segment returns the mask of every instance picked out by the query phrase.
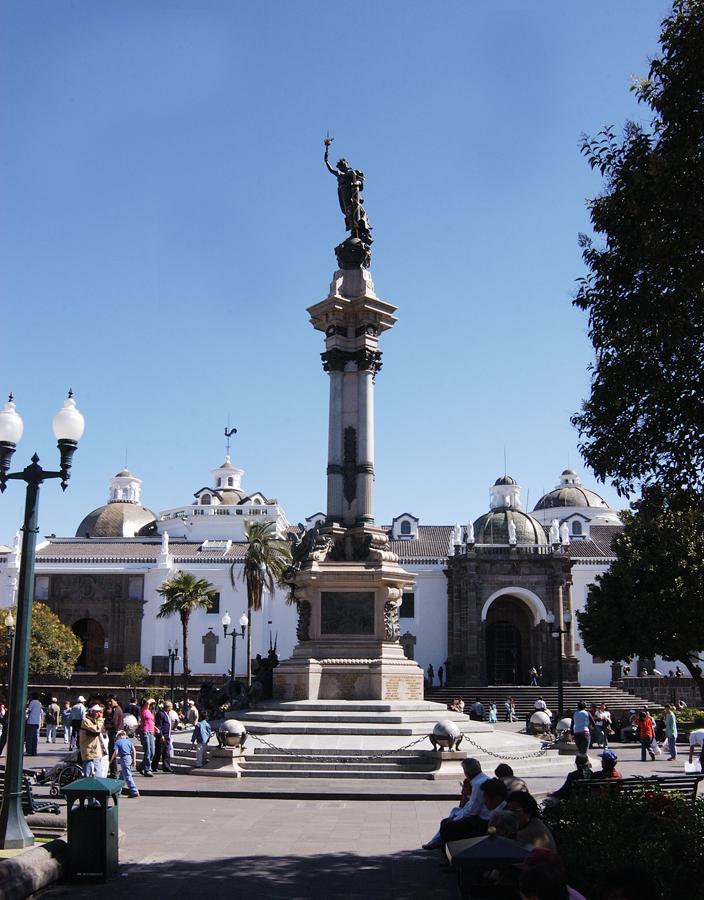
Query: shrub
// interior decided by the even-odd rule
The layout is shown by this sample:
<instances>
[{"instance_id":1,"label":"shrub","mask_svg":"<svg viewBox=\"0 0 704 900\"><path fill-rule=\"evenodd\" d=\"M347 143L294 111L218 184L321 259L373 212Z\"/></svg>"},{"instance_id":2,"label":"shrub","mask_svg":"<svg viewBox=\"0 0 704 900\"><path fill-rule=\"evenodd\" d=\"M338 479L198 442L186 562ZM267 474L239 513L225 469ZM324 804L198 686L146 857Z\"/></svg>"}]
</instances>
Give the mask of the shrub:
<instances>
[{"instance_id":1,"label":"shrub","mask_svg":"<svg viewBox=\"0 0 704 900\"><path fill-rule=\"evenodd\" d=\"M553 832L566 868L569 883L588 897L599 897L608 882L609 872L627 863L646 870L653 888L647 900L671 900L675 897L689 897L694 884L704 884L704 846L700 838L704 831L704 799L694 803L646 787L640 796L607 793L576 797L544 812L544 820Z\"/></svg>"},{"instance_id":2,"label":"shrub","mask_svg":"<svg viewBox=\"0 0 704 900\"><path fill-rule=\"evenodd\" d=\"M134 688L144 685L149 674L149 670L140 663L134 662L124 666L122 675L123 681L128 688Z\"/></svg>"}]
</instances>

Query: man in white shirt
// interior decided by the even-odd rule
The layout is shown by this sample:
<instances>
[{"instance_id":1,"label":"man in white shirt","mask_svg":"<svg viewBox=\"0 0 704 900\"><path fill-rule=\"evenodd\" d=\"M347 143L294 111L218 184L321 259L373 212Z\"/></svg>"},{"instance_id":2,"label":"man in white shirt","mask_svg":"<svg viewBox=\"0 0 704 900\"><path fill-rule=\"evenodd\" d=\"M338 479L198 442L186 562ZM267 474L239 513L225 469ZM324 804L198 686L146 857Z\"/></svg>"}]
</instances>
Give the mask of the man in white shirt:
<instances>
[{"instance_id":1,"label":"man in white shirt","mask_svg":"<svg viewBox=\"0 0 704 900\"><path fill-rule=\"evenodd\" d=\"M37 693L33 693L27 708L26 716L25 735L25 751L28 756L36 756L38 752L38 733L42 722L43 710Z\"/></svg>"},{"instance_id":2,"label":"man in white shirt","mask_svg":"<svg viewBox=\"0 0 704 900\"><path fill-rule=\"evenodd\" d=\"M78 745L80 728L86 715L85 699L83 696L79 696L76 703L72 706L70 719L71 733L70 749L76 749Z\"/></svg>"},{"instance_id":3,"label":"man in white shirt","mask_svg":"<svg viewBox=\"0 0 704 900\"><path fill-rule=\"evenodd\" d=\"M690 733L689 742L689 763L692 763L695 747L701 747L700 758L700 767L704 773L704 728L694 730Z\"/></svg>"},{"instance_id":4,"label":"man in white shirt","mask_svg":"<svg viewBox=\"0 0 704 900\"><path fill-rule=\"evenodd\" d=\"M485 809L480 786L490 778L482 770L480 761L471 757L462 761L462 766L465 777L471 788L469 797L464 806L453 808L447 818L442 821L457 821L469 816L479 815ZM440 829L428 843L423 845L423 849L435 849L441 846Z\"/></svg>"}]
</instances>

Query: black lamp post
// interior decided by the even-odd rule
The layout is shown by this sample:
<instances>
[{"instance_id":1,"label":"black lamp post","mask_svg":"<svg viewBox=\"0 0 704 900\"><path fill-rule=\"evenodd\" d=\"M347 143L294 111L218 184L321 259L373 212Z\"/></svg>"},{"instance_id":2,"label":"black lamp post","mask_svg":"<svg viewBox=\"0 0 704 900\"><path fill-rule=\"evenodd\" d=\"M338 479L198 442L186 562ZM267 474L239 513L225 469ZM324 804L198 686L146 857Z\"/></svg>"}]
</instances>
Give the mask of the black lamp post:
<instances>
[{"instance_id":1,"label":"black lamp post","mask_svg":"<svg viewBox=\"0 0 704 900\"><path fill-rule=\"evenodd\" d=\"M9 609L4 622L6 628L8 640L6 667L6 684L8 696L11 682L12 656L15 632L15 622L12 613Z\"/></svg>"},{"instance_id":2,"label":"black lamp post","mask_svg":"<svg viewBox=\"0 0 704 900\"><path fill-rule=\"evenodd\" d=\"M178 645L172 648L169 644L168 651L168 655L170 667L170 695L171 703L174 704L175 688L175 676L174 672L175 668L175 664L180 658L178 654Z\"/></svg>"},{"instance_id":3,"label":"black lamp post","mask_svg":"<svg viewBox=\"0 0 704 900\"><path fill-rule=\"evenodd\" d=\"M10 473L10 461L23 432L23 422L15 409L12 394L0 414L0 492L5 491L7 480L20 480L26 483L26 494L17 598L17 617L12 659L9 703L7 755L2 806L0 813L0 849L19 849L34 845L34 839L22 812L21 789L26 696L27 692L34 581L34 574L38 512L39 488L45 480L60 478L63 491L67 487L74 453L84 430L84 420L69 392L68 398L53 419L53 428L60 453L60 471L47 471L41 467L36 452L32 457L30 465L20 472Z\"/></svg>"},{"instance_id":4,"label":"black lamp post","mask_svg":"<svg viewBox=\"0 0 704 900\"><path fill-rule=\"evenodd\" d=\"M231 648L231 677L233 681L235 680L236 664L236 639L240 638L244 639L246 630L249 623L246 613L243 613L239 620L240 632L234 627L230 632L228 629L232 620L227 610L220 621L222 621L224 637L226 638L230 637L232 645Z\"/></svg>"},{"instance_id":5,"label":"black lamp post","mask_svg":"<svg viewBox=\"0 0 704 900\"><path fill-rule=\"evenodd\" d=\"M571 615L567 610L563 615L563 620L566 628L556 627L556 619L552 612L548 614L547 621L551 628L551 636L556 639L557 651L558 705L556 723L560 721L563 715L564 707L563 653L562 650L562 636L570 633Z\"/></svg>"}]
</instances>

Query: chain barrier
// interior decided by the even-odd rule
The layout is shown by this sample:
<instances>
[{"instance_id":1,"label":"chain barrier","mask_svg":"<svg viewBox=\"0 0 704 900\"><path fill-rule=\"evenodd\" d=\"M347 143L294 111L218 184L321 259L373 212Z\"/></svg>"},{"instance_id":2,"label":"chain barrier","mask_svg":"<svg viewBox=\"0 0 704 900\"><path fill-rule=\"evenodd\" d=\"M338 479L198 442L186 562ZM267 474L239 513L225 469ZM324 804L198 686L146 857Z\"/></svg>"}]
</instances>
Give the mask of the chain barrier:
<instances>
[{"instance_id":1,"label":"chain barrier","mask_svg":"<svg viewBox=\"0 0 704 900\"><path fill-rule=\"evenodd\" d=\"M396 748L373 755L335 756L335 760L341 762L371 761L391 756L409 749L426 740L428 736L424 735L398 748ZM277 746L259 735L248 732L248 738L255 740L278 753L306 760L320 761L320 756L302 754L291 748L282 748Z\"/></svg>"},{"instance_id":2,"label":"chain barrier","mask_svg":"<svg viewBox=\"0 0 704 900\"><path fill-rule=\"evenodd\" d=\"M551 746L544 742L539 750L526 753L500 753L494 752L478 744L465 734L464 740L481 752L498 759L522 760L543 757ZM349 757L345 756L335 757L336 761L343 762L366 761L372 761L392 756L414 747L427 739L429 735L424 735L406 744L401 747L371 755L356 755ZM305 760L320 761L320 755L316 756L298 753L295 749L279 747L257 734L248 733L248 737L257 741L275 752Z\"/></svg>"}]
</instances>

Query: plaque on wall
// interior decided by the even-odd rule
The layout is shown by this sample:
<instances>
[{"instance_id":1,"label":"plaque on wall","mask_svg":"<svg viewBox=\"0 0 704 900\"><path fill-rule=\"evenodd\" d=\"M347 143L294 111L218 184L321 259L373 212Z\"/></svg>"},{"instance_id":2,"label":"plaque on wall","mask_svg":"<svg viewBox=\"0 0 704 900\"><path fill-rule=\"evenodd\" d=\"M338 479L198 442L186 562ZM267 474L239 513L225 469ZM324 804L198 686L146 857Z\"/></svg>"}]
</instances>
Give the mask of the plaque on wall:
<instances>
[{"instance_id":1,"label":"plaque on wall","mask_svg":"<svg viewBox=\"0 0 704 900\"><path fill-rule=\"evenodd\" d=\"M374 635L375 631L374 613L375 599L374 592L324 591L321 594L321 635Z\"/></svg>"}]
</instances>

